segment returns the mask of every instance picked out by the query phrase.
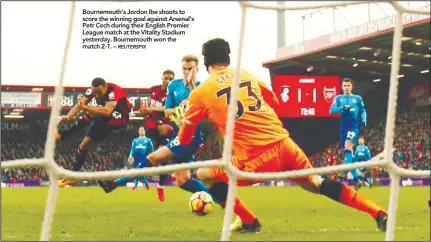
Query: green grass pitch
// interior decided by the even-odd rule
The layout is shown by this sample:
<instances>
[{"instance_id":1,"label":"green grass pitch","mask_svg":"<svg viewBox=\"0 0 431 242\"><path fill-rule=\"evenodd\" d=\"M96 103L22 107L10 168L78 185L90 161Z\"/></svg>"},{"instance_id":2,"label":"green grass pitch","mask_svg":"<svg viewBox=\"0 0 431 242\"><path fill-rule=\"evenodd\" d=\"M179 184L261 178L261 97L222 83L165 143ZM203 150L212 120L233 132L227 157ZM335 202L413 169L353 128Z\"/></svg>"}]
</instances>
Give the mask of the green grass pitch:
<instances>
[{"instance_id":1,"label":"green grass pitch","mask_svg":"<svg viewBox=\"0 0 431 242\"><path fill-rule=\"evenodd\" d=\"M53 223L51 240L209 240L220 240L223 215L223 211L217 204L208 216L200 217L193 215L190 211L187 203L191 194L174 187L166 188L166 201L162 203L157 200L156 189L152 187L149 192L143 188L133 191L129 188L119 188L111 194L105 194L99 187L75 187L60 190ZM239 194L260 219L264 230L259 234L232 234L231 239L244 241L257 240L342 240L384 240L384 233L377 231L375 222L369 215L336 203L325 197L311 194L303 191L298 187L239 187ZM4 188L2 192L2 240L39 240L48 188ZM426 203L430 197L429 187L402 187L397 214L395 240L430 240L430 209ZM364 187L360 191L368 197L384 207L388 207L389 188L377 187L371 189Z\"/></svg>"}]
</instances>

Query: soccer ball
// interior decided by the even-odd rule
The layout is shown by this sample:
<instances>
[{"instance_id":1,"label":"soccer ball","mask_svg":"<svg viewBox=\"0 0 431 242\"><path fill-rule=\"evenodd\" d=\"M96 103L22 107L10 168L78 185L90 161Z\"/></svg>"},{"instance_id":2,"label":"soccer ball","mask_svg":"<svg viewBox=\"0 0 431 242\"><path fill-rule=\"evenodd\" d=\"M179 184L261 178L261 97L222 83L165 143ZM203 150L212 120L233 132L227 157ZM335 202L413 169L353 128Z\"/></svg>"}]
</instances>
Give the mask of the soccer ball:
<instances>
[{"instance_id":1,"label":"soccer ball","mask_svg":"<svg viewBox=\"0 0 431 242\"><path fill-rule=\"evenodd\" d=\"M191 210L195 215L202 216L206 215L210 213L213 207L213 200L211 196L207 193L202 191L201 192L197 192L192 195L189 201L189 206Z\"/></svg>"}]
</instances>

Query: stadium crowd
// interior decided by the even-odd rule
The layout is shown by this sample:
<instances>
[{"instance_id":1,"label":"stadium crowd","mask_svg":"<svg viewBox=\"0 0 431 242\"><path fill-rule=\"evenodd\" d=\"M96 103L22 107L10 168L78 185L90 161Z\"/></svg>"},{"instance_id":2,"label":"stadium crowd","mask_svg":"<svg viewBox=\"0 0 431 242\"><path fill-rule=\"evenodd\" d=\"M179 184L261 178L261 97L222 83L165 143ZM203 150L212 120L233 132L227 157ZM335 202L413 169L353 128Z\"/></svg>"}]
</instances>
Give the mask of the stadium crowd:
<instances>
[{"instance_id":1,"label":"stadium crowd","mask_svg":"<svg viewBox=\"0 0 431 242\"><path fill-rule=\"evenodd\" d=\"M402 110L396 119L396 123L394 143L394 162L399 166L403 168L418 170L430 170L430 156L431 144L430 129L429 125L430 121L430 113L428 107L422 108L411 108L407 110ZM361 132L366 144L370 149L372 157L384 151L384 144L386 116L382 116ZM322 151L315 154L310 157L316 167L343 163L343 150L339 148L339 144L335 143ZM373 170L377 177L389 177L383 168L377 168Z\"/></svg>"},{"instance_id":2,"label":"stadium crowd","mask_svg":"<svg viewBox=\"0 0 431 242\"><path fill-rule=\"evenodd\" d=\"M427 106L423 108L410 108L398 115L396 120L394 162L401 167L411 169L430 169L430 130L429 126L430 120L430 113ZM39 120L28 129L2 130L1 155L1 161L29 158L43 157L48 122ZM128 128L121 136L110 136L94 150L89 152L87 161L84 166L83 171L94 171L122 169L127 168L127 159L131 142L137 134L137 131L141 123L134 121L129 123ZM373 155L380 153L384 148L384 140L386 116L383 116L370 124L363 132L363 136ZM75 153L75 149L82 140L83 134L77 134L71 139L59 142L56 147L55 158L57 164L67 169L72 169L72 163ZM38 168L24 168L3 171L3 176L7 181L22 180L38 180L47 181L48 177L44 169ZM310 157L315 167L325 166L329 163L341 164L343 160L343 153L336 143ZM383 168L378 168L374 170L376 177L388 177Z\"/></svg>"}]
</instances>

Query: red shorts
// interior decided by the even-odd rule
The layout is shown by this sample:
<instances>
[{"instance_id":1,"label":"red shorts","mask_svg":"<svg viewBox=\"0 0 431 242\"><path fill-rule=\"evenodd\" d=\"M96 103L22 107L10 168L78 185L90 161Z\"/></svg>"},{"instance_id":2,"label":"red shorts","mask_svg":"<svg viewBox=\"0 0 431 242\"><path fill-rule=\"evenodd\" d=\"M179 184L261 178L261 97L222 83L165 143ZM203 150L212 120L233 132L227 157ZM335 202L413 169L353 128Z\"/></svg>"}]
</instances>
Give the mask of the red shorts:
<instances>
[{"instance_id":1,"label":"red shorts","mask_svg":"<svg viewBox=\"0 0 431 242\"><path fill-rule=\"evenodd\" d=\"M264 150L259 156L248 159L239 159L234 156L231 159L232 164L241 171L258 173L263 172L277 172L297 170L312 168L311 162L299 146L289 137L273 144L266 148ZM210 169L209 167L211 176L216 181L228 182L228 176L222 167L214 167ZM311 175L306 177L291 179L291 180L297 183L302 184L310 183L312 179ZM263 181L249 180L238 180L238 186L249 186Z\"/></svg>"}]
</instances>

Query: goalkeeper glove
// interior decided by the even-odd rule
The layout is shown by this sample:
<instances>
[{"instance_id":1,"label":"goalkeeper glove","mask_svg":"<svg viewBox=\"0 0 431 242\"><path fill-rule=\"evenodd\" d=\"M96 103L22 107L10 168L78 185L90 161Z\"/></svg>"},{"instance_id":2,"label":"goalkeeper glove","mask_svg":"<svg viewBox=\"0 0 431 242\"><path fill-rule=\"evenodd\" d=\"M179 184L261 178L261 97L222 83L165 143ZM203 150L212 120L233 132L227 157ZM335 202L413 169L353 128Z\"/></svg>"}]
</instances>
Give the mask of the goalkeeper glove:
<instances>
[{"instance_id":1,"label":"goalkeeper glove","mask_svg":"<svg viewBox=\"0 0 431 242\"><path fill-rule=\"evenodd\" d=\"M367 122L364 120L362 120L362 124L365 128L367 126Z\"/></svg>"},{"instance_id":2,"label":"goalkeeper glove","mask_svg":"<svg viewBox=\"0 0 431 242\"><path fill-rule=\"evenodd\" d=\"M183 105L181 105L175 108L174 109L174 113L169 116L169 119L173 122L179 127L181 126L182 120L184 117L185 113L185 109Z\"/></svg>"}]
</instances>

